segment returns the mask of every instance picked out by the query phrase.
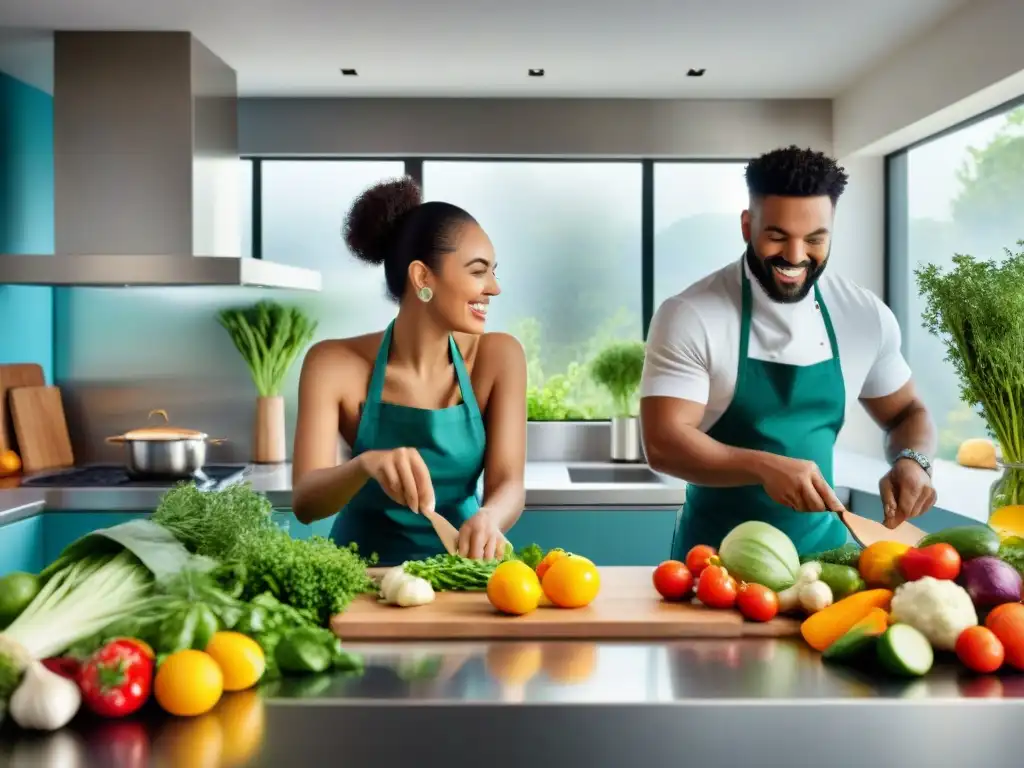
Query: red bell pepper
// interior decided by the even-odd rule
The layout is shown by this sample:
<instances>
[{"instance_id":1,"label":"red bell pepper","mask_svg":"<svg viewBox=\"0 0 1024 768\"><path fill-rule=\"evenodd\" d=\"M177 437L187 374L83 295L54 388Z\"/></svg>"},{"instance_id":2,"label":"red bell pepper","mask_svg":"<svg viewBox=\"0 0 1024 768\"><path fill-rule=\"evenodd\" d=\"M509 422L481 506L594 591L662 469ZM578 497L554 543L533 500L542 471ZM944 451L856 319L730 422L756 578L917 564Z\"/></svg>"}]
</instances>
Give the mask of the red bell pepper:
<instances>
[{"instance_id":1,"label":"red bell pepper","mask_svg":"<svg viewBox=\"0 0 1024 768\"><path fill-rule=\"evenodd\" d=\"M82 666L78 679L85 706L96 714L107 717L121 717L131 714L141 708L149 698L151 692L154 668L153 659L134 641L127 639L118 639L108 643L95 652Z\"/></svg>"}]
</instances>

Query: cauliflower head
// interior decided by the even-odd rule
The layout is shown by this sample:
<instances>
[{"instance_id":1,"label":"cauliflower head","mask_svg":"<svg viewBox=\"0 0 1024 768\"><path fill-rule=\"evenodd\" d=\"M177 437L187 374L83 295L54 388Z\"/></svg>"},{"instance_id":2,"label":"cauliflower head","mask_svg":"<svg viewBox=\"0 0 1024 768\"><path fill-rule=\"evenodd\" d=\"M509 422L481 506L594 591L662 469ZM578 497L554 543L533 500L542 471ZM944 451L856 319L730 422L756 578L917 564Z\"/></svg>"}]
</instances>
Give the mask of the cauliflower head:
<instances>
[{"instance_id":1,"label":"cauliflower head","mask_svg":"<svg viewBox=\"0 0 1024 768\"><path fill-rule=\"evenodd\" d=\"M924 634L935 649L953 651L960 633L965 629L978 624L978 619L974 604L965 589L954 582L926 576L918 580L905 583L897 588L892 599L890 612L893 619L912 626Z\"/></svg>"}]
</instances>

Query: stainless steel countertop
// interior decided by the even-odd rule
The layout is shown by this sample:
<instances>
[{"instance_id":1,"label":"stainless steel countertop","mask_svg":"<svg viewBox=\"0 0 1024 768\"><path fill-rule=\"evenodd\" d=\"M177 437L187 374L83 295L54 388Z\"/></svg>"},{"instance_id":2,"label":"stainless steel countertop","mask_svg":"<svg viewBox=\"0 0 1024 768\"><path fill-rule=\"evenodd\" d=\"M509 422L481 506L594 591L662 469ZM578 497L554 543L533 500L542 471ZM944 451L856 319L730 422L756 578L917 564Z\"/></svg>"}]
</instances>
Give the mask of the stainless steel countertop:
<instances>
[{"instance_id":1,"label":"stainless steel countertop","mask_svg":"<svg viewBox=\"0 0 1024 768\"><path fill-rule=\"evenodd\" d=\"M685 500L686 483L663 475L656 476L657 482L580 482L569 473L590 469L630 472L645 469L644 465L625 465L547 461L527 463L525 475L527 508L678 508ZM34 514L43 506L52 511L148 511L156 507L166 489L154 488L24 488L0 490L0 525ZM974 520L986 520L989 488L998 475L991 471L966 469L949 462L940 461L936 463L934 480L938 493L938 506ZM835 485L846 493L853 490L877 496L879 480L887 470L885 462L879 459L837 450L835 460ZM251 466L248 479L256 490L266 493L274 507L290 509L292 502L291 464Z\"/></svg>"},{"instance_id":2,"label":"stainless steel countertop","mask_svg":"<svg viewBox=\"0 0 1024 768\"><path fill-rule=\"evenodd\" d=\"M69 752L78 752L82 765L118 765L102 746L118 737L145 741L151 759L178 766L215 748L253 756L247 765L284 765L300 754L304 765L345 756L347 765L388 765L412 758L427 764L522 765L538 762L571 765L756 765L905 766L910 754L928 764L1019 765L1014 746L1024 711L1024 676L976 677L959 674L954 663L943 663L924 680L890 680L827 665L798 639L697 640L663 643L546 642L347 644L367 659L363 675L302 677L227 696L211 715L181 720L150 711L135 728L122 722L116 733L98 719L78 718L60 739ZM8 728L0 731L0 757L39 746L39 740ZM868 748L868 735L885 744ZM484 742L471 748L469 738Z\"/></svg>"}]
</instances>

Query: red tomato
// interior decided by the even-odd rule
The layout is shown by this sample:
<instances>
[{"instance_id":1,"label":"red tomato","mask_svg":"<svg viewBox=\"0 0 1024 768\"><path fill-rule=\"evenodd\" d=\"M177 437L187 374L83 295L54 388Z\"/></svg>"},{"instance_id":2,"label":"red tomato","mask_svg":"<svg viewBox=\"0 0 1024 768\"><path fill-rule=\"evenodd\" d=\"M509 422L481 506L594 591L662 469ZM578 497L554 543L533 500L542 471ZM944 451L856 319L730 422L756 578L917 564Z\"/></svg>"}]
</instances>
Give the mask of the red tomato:
<instances>
[{"instance_id":1,"label":"red tomato","mask_svg":"<svg viewBox=\"0 0 1024 768\"><path fill-rule=\"evenodd\" d=\"M1002 644L1004 649L1006 663L1018 670L1024 670L1024 606L1020 603L1006 603L995 608L986 616L985 624Z\"/></svg>"},{"instance_id":2,"label":"red tomato","mask_svg":"<svg viewBox=\"0 0 1024 768\"><path fill-rule=\"evenodd\" d=\"M697 598L704 605L710 608L725 609L732 608L735 604L737 597L738 585L734 578L721 566L709 565L702 571L697 583Z\"/></svg>"},{"instance_id":3,"label":"red tomato","mask_svg":"<svg viewBox=\"0 0 1024 768\"><path fill-rule=\"evenodd\" d=\"M705 545L696 545L687 554L685 560L685 564L695 578L699 578L700 574L709 564L709 559L717 554L716 548Z\"/></svg>"},{"instance_id":4,"label":"red tomato","mask_svg":"<svg viewBox=\"0 0 1024 768\"><path fill-rule=\"evenodd\" d=\"M687 566L679 561L670 560L662 563L656 568L653 574L653 582L656 589L665 600L674 601L681 600L689 595L693 588L694 578Z\"/></svg>"},{"instance_id":5,"label":"red tomato","mask_svg":"<svg viewBox=\"0 0 1024 768\"><path fill-rule=\"evenodd\" d=\"M762 622L770 621L777 615L779 608L779 602L777 594L771 589L759 584L744 583L739 586L737 597L737 606L741 614L746 618L753 621Z\"/></svg>"},{"instance_id":6,"label":"red tomato","mask_svg":"<svg viewBox=\"0 0 1024 768\"><path fill-rule=\"evenodd\" d=\"M914 581L926 576L942 580L954 580L959 575L961 567L961 559L957 551L949 543L938 543L922 548L911 548L900 557L899 564L900 571L908 581Z\"/></svg>"},{"instance_id":7,"label":"red tomato","mask_svg":"<svg viewBox=\"0 0 1024 768\"><path fill-rule=\"evenodd\" d=\"M961 632L956 641L955 650L958 657L965 667L976 673L987 674L997 671L1003 663L1005 654L1004 647L996 635L988 628L981 626L971 626Z\"/></svg>"},{"instance_id":8,"label":"red tomato","mask_svg":"<svg viewBox=\"0 0 1024 768\"><path fill-rule=\"evenodd\" d=\"M96 714L109 717L121 717L137 711L148 699L151 691L154 667L153 661L136 641L122 639L109 642L94 653L82 667L78 681L85 706Z\"/></svg>"}]
</instances>

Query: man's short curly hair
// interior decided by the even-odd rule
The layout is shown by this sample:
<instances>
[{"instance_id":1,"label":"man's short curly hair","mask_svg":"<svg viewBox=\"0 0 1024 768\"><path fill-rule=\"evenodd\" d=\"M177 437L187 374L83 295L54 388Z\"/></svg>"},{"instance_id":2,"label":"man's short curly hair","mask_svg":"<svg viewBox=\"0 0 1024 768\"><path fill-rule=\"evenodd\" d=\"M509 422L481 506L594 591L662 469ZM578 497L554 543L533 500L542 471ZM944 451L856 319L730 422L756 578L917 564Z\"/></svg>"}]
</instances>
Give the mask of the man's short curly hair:
<instances>
[{"instance_id":1,"label":"man's short curly hair","mask_svg":"<svg viewBox=\"0 0 1024 768\"><path fill-rule=\"evenodd\" d=\"M749 192L752 197L779 196L810 197L828 195L834 206L845 189L848 179L845 169L838 165L835 160L822 153L791 146L770 151L751 161L746 167L745 176Z\"/></svg>"}]
</instances>

